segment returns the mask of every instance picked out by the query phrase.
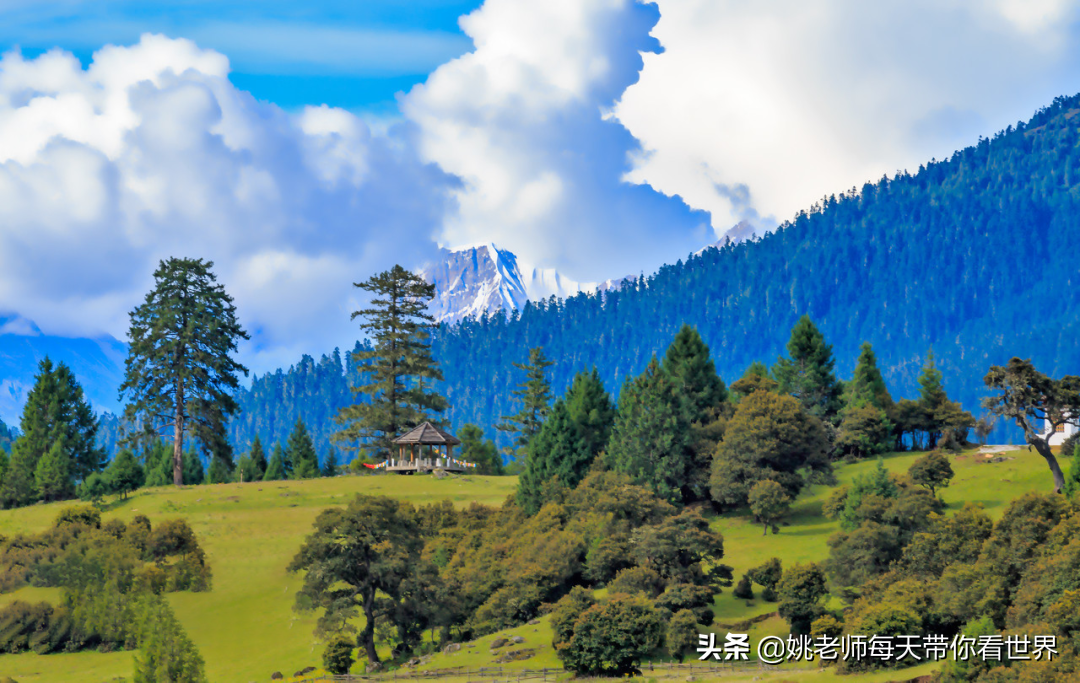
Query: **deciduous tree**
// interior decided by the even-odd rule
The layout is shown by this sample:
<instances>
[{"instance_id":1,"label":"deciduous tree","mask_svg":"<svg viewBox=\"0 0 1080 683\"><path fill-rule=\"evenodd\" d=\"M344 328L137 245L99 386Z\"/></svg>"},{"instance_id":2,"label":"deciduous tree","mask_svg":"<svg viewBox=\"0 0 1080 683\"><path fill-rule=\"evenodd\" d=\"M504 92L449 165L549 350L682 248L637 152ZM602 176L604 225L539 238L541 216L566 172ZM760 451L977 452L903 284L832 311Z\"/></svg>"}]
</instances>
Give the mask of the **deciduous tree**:
<instances>
[{"instance_id":1,"label":"deciduous tree","mask_svg":"<svg viewBox=\"0 0 1080 683\"><path fill-rule=\"evenodd\" d=\"M769 528L773 529L775 534L777 530L776 523L788 510L791 504L791 498L781 485L771 480L763 480L755 484L749 491L748 502L753 514L763 526L763 535L767 535Z\"/></svg>"}]
</instances>

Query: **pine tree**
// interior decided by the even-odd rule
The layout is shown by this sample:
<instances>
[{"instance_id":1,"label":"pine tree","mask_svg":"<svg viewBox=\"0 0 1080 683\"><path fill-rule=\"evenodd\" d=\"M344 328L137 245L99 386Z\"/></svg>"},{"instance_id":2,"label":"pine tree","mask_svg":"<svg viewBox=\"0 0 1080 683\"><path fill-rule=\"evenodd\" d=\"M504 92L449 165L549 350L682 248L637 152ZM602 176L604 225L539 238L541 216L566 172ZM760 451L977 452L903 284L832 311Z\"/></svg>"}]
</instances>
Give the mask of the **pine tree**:
<instances>
[{"instance_id":1,"label":"pine tree","mask_svg":"<svg viewBox=\"0 0 1080 683\"><path fill-rule=\"evenodd\" d=\"M846 386L845 407L854 407L864 405L871 405L879 410L888 411L893 407L893 401L888 391L881 373L876 364L876 358L870 342L863 342L852 379Z\"/></svg>"},{"instance_id":2,"label":"pine tree","mask_svg":"<svg viewBox=\"0 0 1080 683\"><path fill-rule=\"evenodd\" d=\"M302 420L298 419L288 440L286 448L286 453L293 466L291 478L298 479L316 478L320 475L317 454L310 436Z\"/></svg>"},{"instance_id":3,"label":"pine tree","mask_svg":"<svg viewBox=\"0 0 1080 683\"><path fill-rule=\"evenodd\" d=\"M165 486L172 483L172 451L169 445L163 440L159 438L153 441L144 449L142 459L144 464L146 475L144 486L149 487Z\"/></svg>"},{"instance_id":4,"label":"pine tree","mask_svg":"<svg viewBox=\"0 0 1080 683\"><path fill-rule=\"evenodd\" d=\"M501 475L505 474L504 464L499 454L495 443L490 440L485 440L483 430L475 424L465 424L458 429L457 436L461 440L460 455L461 459L476 465L475 474L486 475Z\"/></svg>"},{"instance_id":5,"label":"pine tree","mask_svg":"<svg viewBox=\"0 0 1080 683\"><path fill-rule=\"evenodd\" d=\"M689 422L700 422L707 418L708 411L718 406L727 399L727 390L716 370L708 348L695 328L688 325L683 325L665 354L663 370L674 383Z\"/></svg>"},{"instance_id":6,"label":"pine tree","mask_svg":"<svg viewBox=\"0 0 1080 683\"><path fill-rule=\"evenodd\" d=\"M173 482L177 487L184 483L184 436L191 431L208 451L232 465L225 435L225 420L239 409L233 394L238 387L237 372L247 373L247 368L230 358L240 339L250 339L237 320L232 300L211 271L213 263L197 259L171 259L161 262L154 274L156 287L146 295L144 303L131 312L129 335L131 341L121 393L129 402L125 410L127 423L146 425L144 437L171 426L173 438Z\"/></svg>"},{"instance_id":7,"label":"pine tree","mask_svg":"<svg viewBox=\"0 0 1080 683\"><path fill-rule=\"evenodd\" d=\"M34 477L36 494L39 498L47 502L68 499L74 496L74 486L71 475L72 465L71 457L62 438L58 438L49 450L37 463Z\"/></svg>"},{"instance_id":8,"label":"pine tree","mask_svg":"<svg viewBox=\"0 0 1080 683\"><path fill-rule=\"evenodd\" d=\"M565 397L566 407L570 421L575 425L587 451L591 454L590 461L604 449L609 441L616 413L615 408L608 393L604 387L595 365L589 373L581 372L577 373Z\"/></svg>"},{"instance_id":9,"label":"pine tree","mask_svg":"<svg viewBox=\"0 0 1080 683\"><path fill-rule=\"evenodd\" d=\"M660 496L674 503L682 502L682 488L687 479L689 462L687 452L690 429L676 396L673 384L654 357L643 374L636 378L628 379L619 395L618 409L610 441L606 451L606 461L610 468L628 474L634 483L650 488Z\"/></svg>"},{"instance_id":10,"label":"pine tree","mask_svg":"<svg viewBox=\"0 0 1080 683\"><path fill-rule=\"evenodd\" d=\"M338 476L340 469L336 450L332 445L328 450L321 472L321 477L334 477Z\"/></svg>"},{"instance_id":11,"label":"pine tree","mask_svg":"<svg viewBox=\"0 0 1080 683\"><path fill-rule=\"evenodd\" d=\"M151 593L143 597L139 605L139 651L134 660L133 683L206 683L203 660L196 647L184 631L168 603L163 597Z\"/></svg>"},{"instance_id":12,"label":"pine tree","mask_svg":"<svg viewBox=\"0 0 1080 683\"><path fill-rule=\"evenodd\" d=\"M542 347L536 347L529 350L529 361L525 364L513 363L513 366L526 373L526 380L510 393L516 398L522 407L516 414L502 417L503 422L495 426L498 430L516 434L514 445L516 452L520 455L527 453L528 444L538 433L548 413L553 396L546 370L555 364L546 358Z\"/></svg>"},{"instance_id":13,"label":"pine tree","mask_svg":"<svg viewBox=\"0 0 1080 683\"><path fill-rule=\"evenodd\" d=\"M594 456L571 417L563 399L559 399L554 404L540 431L529 445L529 454L520 477L516 497L519 504L529 515L535 514L543 505L552 486L575 487L585 475Z\"/></svg>"},{"instance_id":14,"label":"pine tree","mask_svg":"<svg viewBox=\"0 0 1080 683\"><path fill-rule=\"evenodd\" d=\"M256 469L258 470L260 479L266 470L268 465L266 456L259 436L255 435L249 455Z\"/></svg>"},{"instance_id":15,"label":"pine tree","mask_svg":"<svg viewBox=\"0 0 1080 683\"><path fill-rule=\"evenodd\" d=\"M841 405L841 387L834 374L835 361L833 357L831 345L825 343L823 336L808 316L804 314L793 328L787 348L790 358L779 358L773 369L773 374L778 383L780 392L790 394L797 398L811 415L823 420L834 422Z\"/></svg>"},{"instance_id":16,"label":"pine tree","mask_svg":"<svg viewBox=\"0 0 1080 683\"><path fill-rule=\"evenodd\" d=\"M206 475L206 483L211 484L225 483L233 481L233 473L223 459L216 457L211 457L211 462Z\"/></svg>"},{"instance_id":17,"label":"pine tree","mask_svg":"<svg viewBox=\"0 0 1080 683\"><path fill-rule=\"evenodd\" d=\"M265 481L274 481L286 479L288 475L285 466L286 455L280 444L276 442L263 479Z\"/></svg>"},{"instance_id":18,"label":"pine tree","mask_svg":"<svg viewBox=\"0 0 1080 683\"><path fill-rule=\"evenodd\" d=\"M205 472L203 463L201 458L192 444L182 455L182 483L185 485L200 485L204 483L205 477Z\"/></svg>"},{"instance_id":19,"label":"pine tree","mask_svg":"<svg viewBox=\"0 0 1080 683\"><path fill-rule=\"evenodd\" d=\"M130 493L138 489L144 484L146 477L144 469L139 463L130 449L124 447L117 454L106 469L104 475L111 491L121 495L124 499Z\"/></svg>"},{"instance_id":20,"label":"pine tree","mask_svg":"<svg viewBox=\"0 0 1080 683\"><path fill-rule=\"evenodd\" d=\"M447 409L445 398L430 389L430 383L443 380L442 374L431 354L430 340L433 318L426 311L426 302L434 296L434 286L398 265L355 285L374 295L370 308L355 311L351 318L364 317L361 328L369 333L375 345L369 350L359 350L353 354L357 369L369 379L368 383L353 387L353 393L366 395L369 401L345 407L338 413L337 422L346 426L334 435L334 441L345 444L363 441L381 457L393 452L392 439L424 421L435 419L429 416Z\"/></svg>"},{"instance_id":21,"label":"pine tree","mask_svg":"<svg viewBox=\"0 0 1080 683\"><path fill-rule=\"evenodd\" d=\"M37 454L24 437L19 437L13 444L11 457L3 480L0 484L0 502L6 508L14 508L30 504L36 499L35 478L35 473L39 458Z\"/></svg>"}]
</instances>

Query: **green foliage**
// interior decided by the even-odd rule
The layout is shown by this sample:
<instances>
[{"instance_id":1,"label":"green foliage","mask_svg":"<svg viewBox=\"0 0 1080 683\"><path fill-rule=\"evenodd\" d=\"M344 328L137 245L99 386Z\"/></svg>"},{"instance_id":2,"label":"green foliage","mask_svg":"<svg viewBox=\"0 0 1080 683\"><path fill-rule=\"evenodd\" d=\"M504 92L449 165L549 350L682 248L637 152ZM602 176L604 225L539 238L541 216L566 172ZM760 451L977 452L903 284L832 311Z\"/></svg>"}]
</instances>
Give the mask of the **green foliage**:
<instances>
[{"instance_id":1,"label":"green foliage","mask_svg":"<svg viewBox=\"0 0 1080 683\"><path fill-rule=\"evenodd\" d=\"M617 595L583 611L574 624L573 636L558 652L566 668L578 675L623 675L637 673L640 662L662 643L664 628L661 616L644 596Z\"/></svg>"},{"instance_id":2,"label":"green foliage","mask_svg":"<svg viewBox=\"0 0 1080 683\"><path fill-rule=\"evenodd\" d=\"M573 637L574 625L583 612L597 603L591 592L579 586L575 586L555 604L550 615L550 622L553 633L552 645L557 650L563 648Z\"/></svg>"},{"instance_id":3,"label":"green foliage","mask_svg":"<svg viewBox=\"0 0 1080 683\"><path fill-rule=\"evenodd\" d=\"M585 450L591 455L590 460L604 450L609 441L615 418L615 407L599 376L598 370L594 367L589 373L580 372L575 375L572 383L565 396L565 402L571 423L575 425L579 438L583 441ZM581 477L571 483L567 480L569 486L575 486Z\"/></svg>"},{"instance_id":4,"label":"green foliage","mask_svg":"<svg viewBox=\"0 0 1080 683\"><path fill-rule=\"evenodd\" d=\"M106 476L100 472L94 472L85 479L77 488L77 494L80 499L84 501L89 502L96 506L101 506L106 496L112 493L112 487Z\"/></svg>"},{"instance_id":5,"label":"green foliage","mask_svg":"<svg viewBox=\"0 0 1080 683\"><path fill-rule=\"evenodd\" d=\"M309 434L302 420L298 419L288 441L286 448L288 459L292 464L293 468L291 479L306 479L320 476L317 454Z\"/></svg>"},{"instance_id":6,"label":"green foliage","mask_svg":"<svg viewBox=\"0 0 1080 683\"><path fill-rule=\"evenodd\" d=\"M745 574L738 582L733 590L733 594L736 598L749 600L754 598L751 580L749 574Z\"/></svg>"},{"instance_id":7,"label":"green foliage","mask_svg":"<svg viewBox=\"0 0 1080 683\"><path fill-rule=\"evenodd\" d=\"M778 383L780 392L791 395L798 399L803 408L816 418L833 422L841 407L841 387L834 374L835 361L832 354L832 346L826 343L822 334L807 315L803 315L794 326L787 347L789 358L781 357L773 368L773 375Z\"/></svg>"},{"instance_id":8,"label":"green foliage","mask_svg":"<svg viewBox=\"0 0 1080 683\"><path fill-rule=\"evenodd\" d=\"M846 408L844 412L834 445L837 453L849 459L859 459L883 453L891 449L895 444L893 423L889 420L885 411L869 403Z\"/></svg>"},{"instance_id":9,"label":"green foliage","mask_svg":"<svg viewBox=\"0 0 1080 683\"><path fill-rule=\"evenodd\" d=\"M63 439L57 439L46 453L40 458L35 469L35 490L38 497L44 501L63 500L74 496L74 488L71 472L72 468L72 461Z\"/></svg>"},{"instance_id":10,"label":"green foliage","mask_svg":"<svg viewBox=\"0 0 1080 683\"><path fill-rule=\"evenodd\" d=\"M823 614L823 602L828 593L826 578L824 572L814 563L796 563L784 571L777 585L779 600L778 614L788 620L792 634L809 634L812 621Z\"/></svg>"},{"instance_id":11,"label":"green foliage","mask_svg":"<svg viewBox=\"0 0 1080 683\"><path fill-rule=\"evenodd\" d=\"M915 483L928 489L932 495L936 495L937 488L947 488L954 475L954 472L949 461L948 457L938 451L933 451L917 460L909 469L908 474Z\"/></svg>"},{"instance_id":12,"label":"green foliage","mask_svg":"<svg viewBox=\"0 0 1080 683\"><path fill-rule=\"evenodd\" d=\"M286 479L288 475L286 466L288 459L286 454L280 443L276 443L263 478L264 481L273 481Z\"/></svg>"},{"instance_id":13,"label":"green foliage","mask_svg":"<svg viewBox=\"0 0 1080 683\"><path fill-rule=\"evenodd\" d=\"M781 485L791 497L796 497L806 483L798 471L804 468L814 471L831 471L826 455L827 437L820 421L806 412L794 397L758 391L741 400L729 424L712 465L710 483L713 500L720 505L731 507L747 504L750 489L759 481L772 480Z\"/></svg>"},{"instance_id":14,"label":"green foliage","mask_svg":"<svg viewBox=\"0 0 1080 683\"><path fill-rule=\"evenodd\" d=\"M753 514L763 526L763 535L767 535L769 529L773 528L774 534L778 532L776 522L790 510L791 499L781 485L771 480L763 480L756 483L750 490L748 496L748 503Z\"/></svg>"},{"instance_id":15,"label":"green foliage","mask_svg":"<svg viewBox=\"0 0 1080 683\"><path fill-rule=\"evenodd\" d=\"M692 463L689 451L690 426L680 405L675 386L654 358L643 374L626 382L619 396L619 403L611 438L606 451L606 462L611 469L628 474L635 483L649 487L666 500L676 503L683 501L682 487L689 478L689 469Z\"/></svg>"},{"instance_id":16,"label":"green foliage","mask_svg":"<svg viewBox=\"0 0 1080 683\"><path fill-rule=\"evenodd\" d=\"M876 357L869 342L863 342L860 348L860 352L851 381L846 383L844 397L845 409L869 405L881 411L889 411L893 406L893 401L888 391L881 373L876 362Z\"/></svg>"},{"instance_id":17,"label":"green foliage","mask_svg":"<svg viewBox=\"0 0 1080 683\"><path fill-rule=\"evenodd\" d=\"M325 608L318 622L319 633L334 633L349 629L348 621L361 610L366 624L358 637L370 663L380 661L375 648L376 598L379 593L395 603L401 603L406 582L421 565L420 556L423 544L414 510L410 505L388 498L357 495L345 508L329 508L320 513L315 522L315 530L306 540L290 564L289 571L305 571L303 588L297 593L297 609Z\"/></svg>"},{"instance_id":18,"label":"green foliage","mask_svg":"<svg viewBox=\"0 0 1080 683\"><path fill-rule=\"evenodd\" d=\"M134 659L133 683L206 683L203 660L196 647L186 634L164 598L151 594L143 597L140 607L140 650Z\"/></svg>"},{"instance_id":19,"label":"green foliage","mask_svg":"<svg viewBox=\"0 0 1080 683\"><path fill-rule=\"evenodd\" d=\"M337 636L330 639L323 652L323 666L329 672L336 675L348 674L354 660L353 654L354 644L352 640L344 636Z\"/></svg>"},{"instance_id":20,"label":"green foliage","mask_svg":"<svg viewBox=\"0 0 1080 683\"><path fill-rule=\"evenodd\" d=\"M206 475L206 483L211 484L225 483L233 481L233 473L222 459L217 457L212 457L211 462Z\"/></svg>"},{"instance_id":21,"label":"green foliage","mask_svg":"<svg viewBox=\"0 0 1080 683\"><path fill-rule=\"evenodd\" d=\"M502 416L502 421L495 427L500 431L515 434L513 444L518 454L527 454L528 445L539 432L547 415L553 397L547 371L554 363L545 356L543 348L538 346L530 349L528 362L524 364L513 362L514 367L526 373L526 379L515 389L510 392L520 405L519 411L515 414Z\"/></svg>"},{"instance_id":22,"label":"green foliage","mask_svg":"<svg viewBox=\"0 0 1080 683\"><path fill-rule=\"evenodd\" d=\"M213 263L197 259L171 258L161 262L154 274L155 286L147 295L144 303L131 312L129 333L130 343L121 393L127 400L125 418L128 424L144 424L143 439L170 426L173 432L173 484L184 485L183 463L183 442L185 434L192 432L205 449L232 466L232 452L225 433L226 421L239 408L232 394L238 387L237 373L248 370L229 356L236 351L239 340L250 338L237 321L232 300L211 270Z\"/></svg>"},{"instance_id":23,"label":"green foliage","mask_svg":"<svg viewBox=\"0 0 1080 683\"><path fill-rule=\"evenodd\" d=\"M431 353L430 338L433 318L426 311L426 302L434 296L435 286L396 264L391 270L379 273L356 285L372 295L371 308L354 311L352 318L362 317L361 329L367 332L374 343L373 348L354 351L353 358L367 383L353 387L354 393L366 397L366 402L355 403L340 410L336 420L344 427L334 437L335 442L349 445L354 451L363 441L380 457L385 457L394 451L392 439L428 419L430 414L445 411L448 402L431 388L431 384L444 379ZM301 468L299 460L293 464Z\"/></svg>"},{"instance_id":24,"label":"green foliage","mask_svg":"<svg viewBox=\"0 0 1080 683\"><path fill-rule=\"evenodd\" d=\"M205 474L202 460L199 456L193 445L186 450L182 456L182 483L185 485L199 485L203 483L205 479ZM220 458L215 453L214 458L223 462L223 464L228 463L224 459Z\"/></svg>"},{"instance_id":25,"label":"green foliage","mask_svg":"<svg viewBox=\"0 0 1080 683\"><path fill-rule=\"evenodd\" d=\"M339 475L341 469L339 465L336 447L335 448L331 446L328 450L324 463L320 471L320 476L325 477L334 477Z\"/></svg>"},{"instance_id":26,"label":"green foliage","mask_svg":"<svg viewBox=\"0 0 1080 683\"><path fill-rule=\"evenodd\" d=\"M457 436L462 441L460 454L461 458L468 462L476 464L476 473L484 475L501 475L505 473L504 465L493 441L483 439L483 431L480 427L470 424L466 424L458 429Z\"/></svg>"},{"instance_id":27,"label":"green foliage","mask_svg":"<svg viewBox=\"0 0 1080 683\"><path fill-rule=\"evenodd\" d=\"M658 572L649 567L638 566L620 570L608 585L608 594L616 594L620 593L631 594L641 593L652 599L657 597L664 590L665 582Z\"/></svg>"},{"instance_id":28,"label":"green foliage","mask_svg":"<svg viewBox=\"0 0 1080 683\"><path fill-rule=\"evenodd\" d=\"M130 493L138 489L144 484L146 476L143 468L135 457L133 452L127 448L123 448L116 455L105 471L105 478L108 484L109 493L119 494L122 498L126 498Z\"/></svg>"},{"instance_id":29,"label":"green foliage","mask_svg":"<svg viewBox=\"0 0 1080 683\"><path fill-rule=\"evenodd\" d=\"M592 459L592 455L576 424L572 422L564 400L558 399L540 431L531 441L528 448L529 454L519 479L517 498L519 505L529 514L535 514L550 497L551 483L556 481L560 486L573 487L583 478Z\"/></svg>"},{"instance_id":30,"label":"green foliage","mask_svg":"<svg viewBox=\"0 0 1080 683\"><path fill-rule=\"evenodd\" d=\"M1023 360L1013 357L1005 367L992 366L984 378L984 385L1000 393L986 399L984 405L992 414L1011 419L1023 430L1026 440L1047 462L1053 477L1055 491L1059 493L1065 488L1065 477L1050 447L1044 429L1049 426L1049 433L1053 434L1057 425L1074 420L1076 415L1080 415L1080 377L1067 375L1057 381L1036 370L1030 360Z\"/></svg>"},{"instance_id":31,"label":"green foliage","mask_svg":"<svg viewBox=\"0 0 1080 683\"><path fill-rule=\"evenodd\" d=\"M647 567L655 571L668 582L686 583L698 585L718 584L731 585L731 568L717 563L724 557L723 536L713 529L697 510L688 508L655 524L638 527L632 531L632 556L639 566Z\"/></svg>"},{"instance_id":32,"label":"green foliage","mask_svg":"<svg viewBox=\"0 0 1080 683\"><path fill-rule=\"evenodd\" d=\"M668 623L665 635L665 644L669 655L681 663L687 654L694 651L699 633L699 627L696 615L690 610L680 610L674 614Z\"/></svg>"},{"instance_id":33,"label":"green foliage","mask_svg":"<svg viewBox=\"0 0 1080 683\"><path fill-rule=\"evenodd\" d=\"M766 588L775 589L782 575L782 567L781 560L774 556L762 564L749 570L746 575L754 582Z\"/></svg>"}]
</instances>

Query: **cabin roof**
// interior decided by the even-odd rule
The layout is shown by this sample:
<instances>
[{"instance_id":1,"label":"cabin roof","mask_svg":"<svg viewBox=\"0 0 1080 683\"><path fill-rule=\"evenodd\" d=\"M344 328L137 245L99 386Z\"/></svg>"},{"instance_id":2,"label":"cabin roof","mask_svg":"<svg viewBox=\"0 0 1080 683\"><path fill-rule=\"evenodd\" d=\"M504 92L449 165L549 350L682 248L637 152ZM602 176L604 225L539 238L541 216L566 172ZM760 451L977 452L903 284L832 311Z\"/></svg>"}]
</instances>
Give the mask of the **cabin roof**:
<instances>
[{"instance_id":1,"label":"cabin roof","mask_svg":"<svg viewBox=\"0 0 1080 683\"><path fill-rule=\"evenodd\" d=\"M433 425L429 422L425 422L406 433L394 439L392 443L401 444L442 445L459 445L461 441L449 433Z\"/></svg>"}]
</instances>

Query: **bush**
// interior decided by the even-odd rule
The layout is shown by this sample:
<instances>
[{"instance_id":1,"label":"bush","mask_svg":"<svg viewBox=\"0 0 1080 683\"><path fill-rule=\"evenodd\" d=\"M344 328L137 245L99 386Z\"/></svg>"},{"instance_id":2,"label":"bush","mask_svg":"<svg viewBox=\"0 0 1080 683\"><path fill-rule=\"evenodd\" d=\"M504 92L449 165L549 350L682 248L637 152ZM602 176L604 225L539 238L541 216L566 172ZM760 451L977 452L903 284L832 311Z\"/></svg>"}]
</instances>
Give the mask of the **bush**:
<instances>
[{"instance_id":1,"label":"bush","mask_svg":"<svg viewBox=\"0 0 1080 683\"><path fill-rule=\"evenodd\" d=\"M329 641L323 653L323 660L324 668L331 673L337 675L348 674L351 667L354 662L353 654L354 644L351 639L344 636L337 636Z\"/></svg>"},{"instance_id":2,"label":"bush","mask_svg":"<svg viewBox=\"0 0 1080 683\"><path fill-rule=\"evenodd\" d=\"M627 594L642 593L651 599L657 597L664 589L664 582L661 576L654 570L644 567L632 567L620 571L608 585L609 594L622 593Z\"/></svg>"},{"instance_id":3,"label":"bush","mask_svg":"<svg viewBox=\"0 0 1080 683\"><path fill-rule=\"evenodd\" d=\"M674 614L668 624L665 640L669 655L682 662L687 652L692 651L696 647L699 627L695 614L689 610L682 610Z\"/></svg>"},{"instance_id":4,"label":"bush","mask_svg":"<svg viewBox=\"0 0 1080 683\"><path fill-rule=\"evenodd\" d=\"M82 524L96 529L101 527L101 516L100 511L92 507L86 506L72 506L62 509L54 522L54 528L59 528L67 524Z\"/></svg>"},{"instance_id":5,"label":"bush","mask_svg":"<svg viewBox=\"0 0 1080 683\"><path fill-rule=\"evenodd\" d=\"M586 609L576 621L572 638L559 652L566 668L578 675L625 675L637 673L640 662L661 644L664 628L660 614L643 595L616 595L606 602Z\"/></svg>"},{"instance_id":6,"label":"bush","mask_svg":"<svg viewBox=\"0 0 1080 683\"><path fill-rule=\"evenodd\" d=\"M752 583L749 574L744 574L733 590L734 597L742 599L753 599L754 595L752 589Z\"/></svg>"}]
</instances>

